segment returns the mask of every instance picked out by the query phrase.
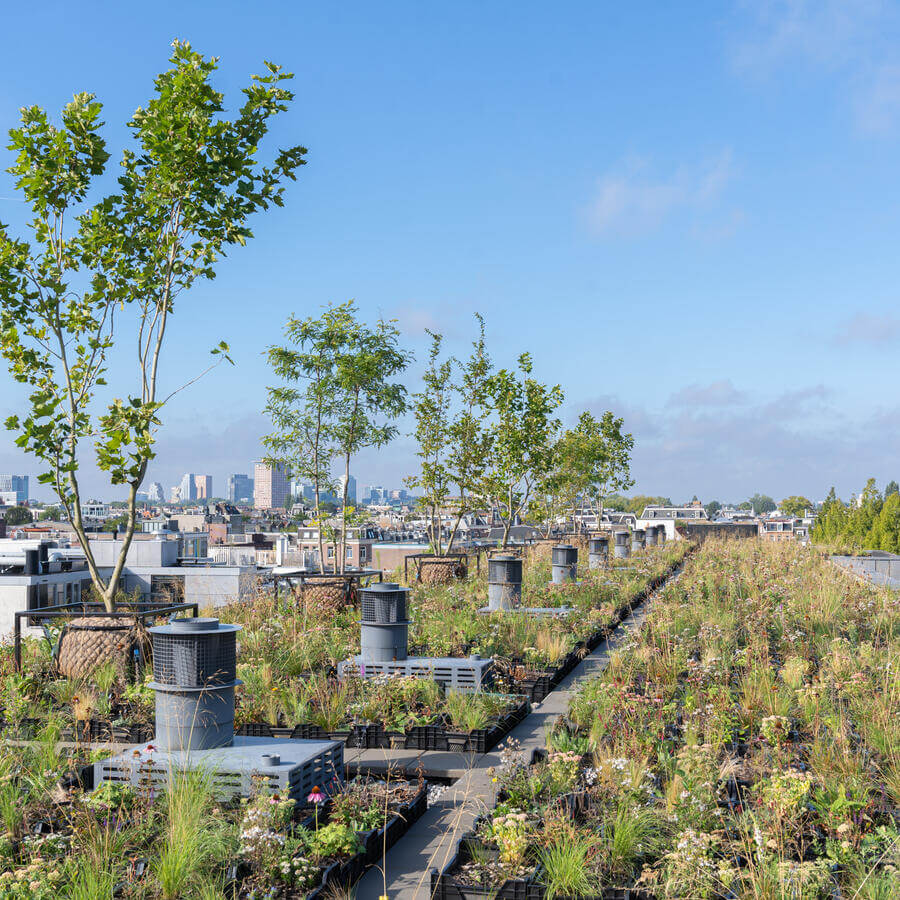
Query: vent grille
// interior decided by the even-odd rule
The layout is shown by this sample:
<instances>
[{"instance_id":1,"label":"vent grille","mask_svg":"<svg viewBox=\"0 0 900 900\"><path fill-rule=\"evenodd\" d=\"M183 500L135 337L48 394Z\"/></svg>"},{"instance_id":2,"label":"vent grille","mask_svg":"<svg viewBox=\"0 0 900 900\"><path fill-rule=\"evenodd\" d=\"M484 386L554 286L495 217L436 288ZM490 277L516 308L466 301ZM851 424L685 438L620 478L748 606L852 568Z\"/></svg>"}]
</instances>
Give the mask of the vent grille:
<instances>
[{"instance_id":1,"label":"vent grille","mask_svg":"<svg viewBox=\"0 0 900 900\"><path fill-rule=\"evenodd\" d=\"M155 633L153 643L153 659L154 679L157 684L184 687L200 687L225 684L236 681L236 631L217 631L207 634L186 635Z\"/></svg>"},{"instance_id":2,"label":"vent grille","mask_svg":"<svg viewBox=\"0 0 900 900\"><path fill-rule=\"evenodd\" d=\"M387 589L378 590L366 589L360 591L361 619L363 623L390 624L406 621L407 595L408 591L396 585L386 585Z\"/></svg>"},{"instance_id":3,"label":"vent grille","mask_svg":"<svg viewBox=\"0 0 900 900\"><path fill-rule=\"evenodd\" d=\"M464 658L420 658L401 661L375 662L368 661L363 662L358 658L351 662L344 662L339 665L339 677L345 677L351 674L358 677L369 678L383 676L424 678L438 682L446 688L466 692L474 692L485 689L492 684L493 664L491 660Z\"/></svg>"}]
</instances>

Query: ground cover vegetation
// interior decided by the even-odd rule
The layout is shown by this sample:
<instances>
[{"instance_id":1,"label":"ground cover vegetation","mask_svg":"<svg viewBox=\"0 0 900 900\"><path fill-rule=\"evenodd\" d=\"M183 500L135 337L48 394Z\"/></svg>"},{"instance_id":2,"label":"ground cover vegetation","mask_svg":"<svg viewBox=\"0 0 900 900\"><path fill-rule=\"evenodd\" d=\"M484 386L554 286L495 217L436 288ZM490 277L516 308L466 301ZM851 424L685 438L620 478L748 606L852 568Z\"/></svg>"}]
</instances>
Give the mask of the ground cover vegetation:
<instances>
[{"instance_id":1,"label":"ground cover vegetation","mask_svg":"<svg viewBox=\"0 0 900 900\"><path fill-rule=\"evenodd\" d=\"M165 790L154 787L148 778L136 787L109 782L94 792L77 777L91 757L84 751L58 750L58 729L48 725L30 747L0 746L0 896L6 900L130 898L145 900L211 900L215 898L301 898L349 871L358 873L388 840L388 829L403 829L425 809L425 782L361 778L315 791L298 802L274 795L259 782L244 800L217 797L208 772L176 773Z\"/></svg>"},{"instance_id":2,"label":"ground cover vegetation","mask_svg":"<svg viewBox=\"0 0 900 900\"><path fill-rule=\"evenodd\" d=\"M526 605L561 609L552 619L518 613L480 614L487 601L486 567L451 586L413 584L409 606L411 651L421 655L494 657L498 672L493 692L468 705L424 679L336 680L337 664L359 653L359 610L351 605L325 611L304 592L261 590L255 600L209 611L224 621L242 625L238 651L236 726L258 723L291 730L299 725L315 725L327 732L341 732L356 724L379 723L394 732L442 721L463 732L487 727L520 702L524 686L582 652L586 641L615 627L622 612L682 559L686 544L672 541L600 570L582 569L579 583L551 587L548 554L541 546L528 551L522 590ZM22 670L15 672L11 645L0 645L0 719L9 736L29 737L48 722L76 740L152 739L154 704L150 671L135 679L126 667L107 661L83 678L63 678L57 673L54 647L60 630L54 627L47 638L24 638Z\"/></svg>"},{"instance_id":3,"label":"ground cover vegetation","mask_svg":"<svg viewBox=\"0 0 900 900\"><path fill-rule=\"evenodd\" d=\"M12 671L10 647L0 653L4 738L29 737L27 747L0 742L0 897L91 897L182 898L220 897L228 885L242 897L302 897L326 881L355 877L376 858L395 812L411 820L423 807L424 785L411 782L354 781L342 788L333 800L323 795L295 805L260 790L243 803L218 800L205 773L177 777L168 789L106 785L93 793L83 767L107 752L88 750L87 739L99 737L86 724L97 720L152 723L152 693L145 682L129 683L114 664L105 664L81 680L55 678L49 641L25 638L21 673ZM443 719L448 728L465 733L485 728L523 700L490 691L476 697L445 692L430 680L406 678L339 682L320 670L358 647L358 612L348 608L326 624L297 596L287 593L228 608L226 619L243 621L238 676L245 681L238 702L238 718L275 724L318 723L328 732L372 719L397 732ZM445 652L496 654L510 688L516 682L515 666L527 672L555 663L575 650L589 627L613 628L619 610L642 594L653 579L661 579L684 555L686 544L676 543L638 553L626 563L588 573L575 585L551 588L545 549L533 548L526 566L525 601L574 609L551 622L518 614L485 616L476 611L487 602L484 574L452 586L413 586L413 635L429 652L444 653L448 634L453 645ZM74 748L58 744L60 737L75 738Z\"/></svg>"},{"instance_id":4,"label":"ground cover vegetation","mask_svg":"<svg viewBox=\"0 0 900 900\"><path fill-rule=\"evenodd\" d=\"M657 898L871 898L900 897L900 595L853 580L815 551L794 544L708 543L688 561L683 575L658 593L643 628L613 656L603 675L584 683L550 736L545 758L532 766L509 746L497 771L497 806L484 816L450 869L448 878L498 889L507 878L532 883L547 897L598 897L610 888L631 886Z\"/></svg>"}]
</instances>

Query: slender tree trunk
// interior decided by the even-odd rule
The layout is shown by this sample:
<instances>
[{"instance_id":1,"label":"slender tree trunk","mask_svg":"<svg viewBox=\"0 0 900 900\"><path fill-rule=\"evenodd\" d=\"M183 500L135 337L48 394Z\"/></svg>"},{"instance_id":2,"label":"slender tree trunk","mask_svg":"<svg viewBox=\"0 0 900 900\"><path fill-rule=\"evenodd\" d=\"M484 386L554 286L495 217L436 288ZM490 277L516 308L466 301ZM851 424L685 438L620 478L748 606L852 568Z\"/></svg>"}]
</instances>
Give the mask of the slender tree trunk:
<instances>
[{"instance_id":1,"label":"slender tree trunk","mask_svg":"<svg viewBox=\"0 0 900 900\"><path fill-rule=\"evenodd\" d=\"M466 506L464 493L461 491L460 500L460 506L451 530L447 546L448 552L452 552L453 542L462 519L466 513Z\"/></svg>"},{"instance_id":2,"label":"slender tree trunk","mask_svg":"<svg viewBox=\"0 0 900 900\"><path fill-rule=\"evenodd\" d=\"M347 538L346 516L349 481L350 455L349 452L345 458L344 484L342 494L341 529L341 538L340 547L341 551L340 570L341 575L345 573Z\"/></svg>"}]
</instances>

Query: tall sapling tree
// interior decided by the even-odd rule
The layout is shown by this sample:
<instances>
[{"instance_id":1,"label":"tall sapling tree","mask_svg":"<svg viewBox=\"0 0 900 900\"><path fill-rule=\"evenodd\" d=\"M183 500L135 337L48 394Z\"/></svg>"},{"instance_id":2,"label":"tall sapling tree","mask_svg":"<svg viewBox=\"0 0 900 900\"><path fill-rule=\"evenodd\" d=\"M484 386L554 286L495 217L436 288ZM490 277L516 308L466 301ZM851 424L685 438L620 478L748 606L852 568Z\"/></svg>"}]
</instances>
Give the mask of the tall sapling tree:
<instances>
[{"instance_id":1,"label":"tall sapling tree","mask_svg":"<svg viewBox=\"0 0 900 900\"><path fill-rule=\"evenodd\" d=\"M138 146L123 151L117 192L86 206L91 184L104 173L109 157L101 133L101 104L90 94L78 94L63 109L59 127L38 106L23 109L21 126L10 131L16 186L31 208L32 243L12 237L7 226L0 226L0 347L14 378L31 389L27 414L7 418L7 427L18 434L16 442L45 466L37 480L53 488L83 549L95 590L110 612L135 528L136 495L152 458L160 411L172 396L204 374L168 391L162 386L161 358L178 297L199 279L211 279L228 244L244 244L251 235L247 220L256 212L282 203L283 183L304 162L305 148L298 146L279 151L271 165L259 164L256 153L274 115L286 110L294 95L282 83L292 77L272 63L243 90L246 99L233 120L223 116L223 96L209 83L218 61L198 54L186 43L174 42L170 68L155 79L155 97L128 122ZM86 441L93 442L96 465L109 474L111 484L127 486L127 522L116 562L108 578L100 576L85 529L79 475ZM120 339L137 350L131 365L135 383L128 389L124 371L116 373L117 393L103 403L97 389L105 387L109 354ZM218 362L228 357L224 341L212 351Z\"/></svg>"}]
</instances>

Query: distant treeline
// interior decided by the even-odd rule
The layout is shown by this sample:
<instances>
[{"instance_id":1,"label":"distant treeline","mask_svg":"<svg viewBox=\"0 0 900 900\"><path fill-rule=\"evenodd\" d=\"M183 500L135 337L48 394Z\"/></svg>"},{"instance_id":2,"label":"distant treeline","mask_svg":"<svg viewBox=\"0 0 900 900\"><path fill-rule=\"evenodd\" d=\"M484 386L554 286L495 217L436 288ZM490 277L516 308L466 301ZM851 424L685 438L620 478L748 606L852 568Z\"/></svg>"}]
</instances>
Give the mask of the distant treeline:
<instances>
[{"instance_id":1,"label":"distant treeline","mask_svg":"<svg viewBox=\"0 0 900 900\"><path fill-rule=\"evenodd\" d=\"M896 481L890 481L883 494L877 489L875 479L869 479L859 499L847 505L837 497L833 486L821 509L812 533L812 540L850 550L881 550L896 553L900 552L900 495Z\"/></svg>"}]
</instances>

